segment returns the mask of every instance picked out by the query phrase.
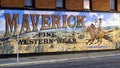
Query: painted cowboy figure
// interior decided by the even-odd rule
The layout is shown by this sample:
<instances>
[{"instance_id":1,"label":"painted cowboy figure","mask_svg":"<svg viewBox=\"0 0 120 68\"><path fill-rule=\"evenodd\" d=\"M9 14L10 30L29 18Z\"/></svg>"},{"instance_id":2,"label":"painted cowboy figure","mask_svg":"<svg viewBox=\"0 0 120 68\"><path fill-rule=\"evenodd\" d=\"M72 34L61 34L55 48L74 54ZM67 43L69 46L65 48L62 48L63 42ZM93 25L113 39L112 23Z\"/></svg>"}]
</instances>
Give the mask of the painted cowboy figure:
<instances>
[{"instance_id":1,"label":"painted cowboy figure","mask_svg":"<svg viewBox=\"0 0 120 68\"><path fill-rule=\"evenodd\" d=\"M99 29L98 27L99 31L101 31L101 27L102 19L100 17L99 22Z\"/></svg>"},{"instance_id":2,"label":"painted cowboy figure","mask_svg":"<svg viewBox=\"0 0 120 68\"><path fill-rule=\"evenodd\" d=\"M90 26L93 30L94 29L96 28L94 24L92 22Z\"/></svg>"},{"instance_id":3,"label":"painted cowboy figure","mask_svg":"<svg viewBox=\"0 0 120 68\"><path fill-rule=\"evenodd\" d=\"M101 31L101 27L102 19L100 18L101 19L96 20L98 19L95 19L95 24L96 30L97 32Z\"/></svg>"},{"instance_id":4,"label":"painted cowboy figure","mask_svg":"<svg viewBox=\"0 0 120 68\"><path fill-rule=\"evenodd\" d=\"M95 32L96 28L95 25L92 23L91 22L90 29L92 30L92 34L93 34L95 38L96 36L96 30Z\"/></svg>"},{"instance_id":5,"label":"painted cowboy figure","mask_svg":"<svg viewBox=\"0 0 120 68\"><path fill-rule=\"evenodd\" d=\"M96 36L101 30L101 25L102 21L101 23L102 19L100 17L99 22L96 18L95 21L95 25L92 23L91 22L90 29L91 27L95 36L96 38Z\"/></svg>"},{"instance_id":6,"label":"painted cowboy figure","mask_svg":"<svg viewBox=\"0 0 120 68\"><path fill-rule=\"evenodd\" d=\"M101 27L102 19L100 18L101 19L96 20L98 19L95 19L95 24L96 30L101 31Z\"/></svg>"}]
</instances>

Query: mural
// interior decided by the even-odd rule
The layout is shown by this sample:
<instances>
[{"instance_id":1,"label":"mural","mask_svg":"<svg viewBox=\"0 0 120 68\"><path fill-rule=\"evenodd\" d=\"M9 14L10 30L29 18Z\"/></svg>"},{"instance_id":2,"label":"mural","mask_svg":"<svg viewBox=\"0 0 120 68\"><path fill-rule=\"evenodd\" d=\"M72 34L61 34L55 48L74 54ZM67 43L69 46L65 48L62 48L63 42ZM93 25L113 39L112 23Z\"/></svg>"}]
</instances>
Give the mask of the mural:
<instances>
[{"instance_id":1,"label":"mural","mask_svg":"<svg viewBox=\"0 0 120 68\"><path fill-rule=\"evenodd\" d=\"M71 12L65 11L67 12L59 11L45 11L27 10L0 10L0 54L12 54L17 53L17 48L18 46L19 53L30 53L39 52L37 53L46 52L55 52L74 51L93 50L99 50L114 49L118 49L120 48L119 43L120 45L120 13L116 13L100 12Z\"/></svg>"}]
</instances>

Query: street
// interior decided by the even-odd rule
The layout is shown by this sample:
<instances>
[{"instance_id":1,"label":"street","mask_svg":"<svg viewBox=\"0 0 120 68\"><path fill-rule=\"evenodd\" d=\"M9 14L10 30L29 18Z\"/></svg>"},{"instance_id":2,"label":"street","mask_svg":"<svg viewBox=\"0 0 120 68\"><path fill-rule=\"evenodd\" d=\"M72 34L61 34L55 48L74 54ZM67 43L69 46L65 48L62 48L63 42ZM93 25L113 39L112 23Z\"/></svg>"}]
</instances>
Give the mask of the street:
<instances>
[{"instance_id":1,"label":"street","mask_svg":"<svg viewBox=\"0 0 120 68\"><path fill-rule=\"evenodd\" d=\"M120 66L120 55L116 55L118 56L110 56L102 57L94 58L80 59L64 61L58 62L47 63L39 64L26 65L22 66L18 66L6 67L7 68L119 68ZM4 66L3 68L5 68Z\"/></svg>"}]
</instances>

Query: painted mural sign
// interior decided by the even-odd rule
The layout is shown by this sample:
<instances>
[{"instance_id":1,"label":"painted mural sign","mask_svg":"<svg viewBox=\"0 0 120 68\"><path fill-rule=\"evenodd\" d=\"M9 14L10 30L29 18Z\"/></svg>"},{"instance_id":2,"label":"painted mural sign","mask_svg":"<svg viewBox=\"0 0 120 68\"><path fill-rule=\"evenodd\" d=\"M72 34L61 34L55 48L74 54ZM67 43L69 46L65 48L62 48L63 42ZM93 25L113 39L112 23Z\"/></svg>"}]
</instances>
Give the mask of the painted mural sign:
<instances>
[{"instance_id":1,"label":"painted mural sign","mask_svg":"<svg viewBox=\"0 0 120 68\"><path fill-rule=\"evenodd\" d=\"M119 48L120 40L120 13L94 12L71 12L65 11L67 12L61 11L45 11L27 10L0 10L0 54L12 54L16 53L16 49L18 45L19 49L19 52L22 53L47 52L55 52L74 51L93 50L99 50L112 49Z\"/></svg>"}]
</instances>

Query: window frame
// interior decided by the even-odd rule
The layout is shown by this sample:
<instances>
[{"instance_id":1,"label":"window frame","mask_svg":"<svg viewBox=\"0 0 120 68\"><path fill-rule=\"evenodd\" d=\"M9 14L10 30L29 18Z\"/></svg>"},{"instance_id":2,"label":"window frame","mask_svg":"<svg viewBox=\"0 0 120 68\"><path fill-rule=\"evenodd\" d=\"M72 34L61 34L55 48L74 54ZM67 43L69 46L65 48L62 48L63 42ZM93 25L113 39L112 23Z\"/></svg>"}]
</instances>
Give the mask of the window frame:
<instances>
[{"instance_id":1,"label":"window frame","mask_svg":"<svg viewBox=\"0 0 120 68\"><path fill-rule=\"evenodd\" d=\"M34 2L35 4L34 0L29 0L32 2L30 6L30 4L28 5L26 5L26 1L30 1L28 0L24 0L25 9L26 8L31 9L29 8L34 8Z\"/></svg>"},{"instance_id":2,"label":"window frame","mask_svg":"<svg viewBox=\"0 0 120 68\"><path fill-rule=\"evenodd\" d=\"M89 9L85 8L85 0L83 0L83 4L84 10L91 10L91 0L87 0L89 1L89 8L87 8Z\"/></svg>"},{"instance_id":3,"label":"window frame","mask_svg":"<svg viewBox=\"0 0 120 68\"><path fill-rule=\"evenodd\" d=\"M58 2L57 1L59 0L56 0L56 5L56 9L65 9L65 0L60 0L62 5L61 7L59 6L57 6Z\"/></svg>"}]
</instances>

